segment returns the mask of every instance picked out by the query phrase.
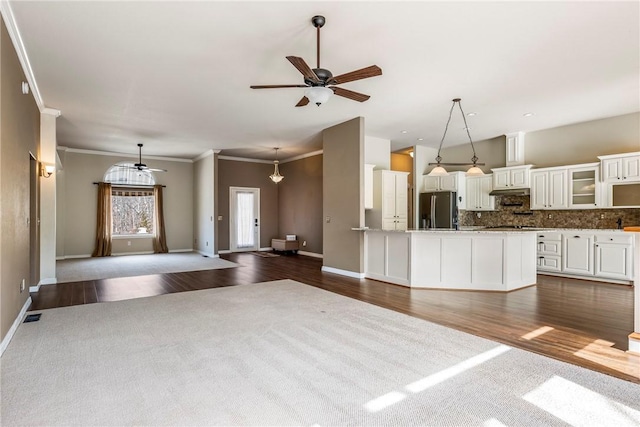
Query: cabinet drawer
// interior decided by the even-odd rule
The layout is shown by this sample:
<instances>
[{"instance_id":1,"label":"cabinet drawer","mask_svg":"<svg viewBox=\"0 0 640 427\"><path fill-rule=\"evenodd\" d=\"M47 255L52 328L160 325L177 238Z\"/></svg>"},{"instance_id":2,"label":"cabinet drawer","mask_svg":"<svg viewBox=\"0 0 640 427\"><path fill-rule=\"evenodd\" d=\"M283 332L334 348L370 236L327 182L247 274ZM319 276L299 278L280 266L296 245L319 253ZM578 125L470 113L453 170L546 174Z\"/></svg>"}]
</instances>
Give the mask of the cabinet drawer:
<instances>
[{"instance_id":1,"label":"cabinet drawer","mask_svg":"<svg viewBox=\"0 0 640 427\"><path fill-rule=\"evenodd\" d=\"M561 256L562 253L561 248L561 241L538 241L537 246L537 255L552 255Z\"/></svg>"},{"instance_id":2,"label":"cabinet drawer","mask_svg":"<svg viewBox=\"0 0 640 427\"><path fill-rule=\"evenodd\" d=\"M538 256L537 261L537 269L540 271L548 271L561 272L561 261L560 257L556 256Z\"/></svg>"},{"instance_id":3,"label":"cabinet drawer","mask_svg":"<svg viewBox=\"0 0 640 427\"><path fill-rule=\"evenodd\" d=\"M632 235L626 235L621 233L620 235L616 234L617 235L595 235L595 243L609 243L628 244L632 244Z\"/></svg>"},{"instance_id":4,"label":"cabinet drawer","mask_svg":"<svg viewBox=\"0 0 640 427\"><path fill-rule=\"evenodd\" d=\"M561 233L547 232L541 232L537 234L538 240L539 241L543 240L548 241L561 241L561 237L562 237Z\"/></svg>"}]
</instances>

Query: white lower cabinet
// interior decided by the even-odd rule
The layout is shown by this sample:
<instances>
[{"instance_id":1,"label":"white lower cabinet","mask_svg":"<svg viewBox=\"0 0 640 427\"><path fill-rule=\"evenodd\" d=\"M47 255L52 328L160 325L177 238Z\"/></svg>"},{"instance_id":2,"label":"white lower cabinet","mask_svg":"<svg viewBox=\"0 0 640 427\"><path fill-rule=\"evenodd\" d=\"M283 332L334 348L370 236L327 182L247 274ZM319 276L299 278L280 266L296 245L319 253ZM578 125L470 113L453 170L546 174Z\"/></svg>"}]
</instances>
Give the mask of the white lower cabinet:
<instances>
[{"instance_id":1,"label":"white lower cabinet","mask_svg":"<svg viewBox=\"0 0 640 427\"><path fill-rule=\"evenodd\" d=\"M584 275L594 275L593 250L594 236L585 234L572 234L563 234L563 257L562 268L563 272Z\"/></svg>"},{"instance_id":2,"label":"white lower cabinet","mask_svg":"<svg viewBox=\"0 0 640 427\"><path fill-rule=\"evenodd\" d=\"M596 279L629 282L633 280L632 264L634 247L632 237L626 233L599 231L595 230L591 233L584 233L584 230L558 232L548 231L538 232L537 241L537 269L539 273L552 275L556 273L562 275Z\"/></svg>"},{"instance_id":3,"label":"white lower cabinet","mask_svg":"<svg viewBox=\"0 0 640 427\"><path fill-rule=\"evenodd\" d=\"M617 279L628 280L632 278L632 242L630 236L596 236L595 251L595 276Z\"/></svg>"}]
</instances>

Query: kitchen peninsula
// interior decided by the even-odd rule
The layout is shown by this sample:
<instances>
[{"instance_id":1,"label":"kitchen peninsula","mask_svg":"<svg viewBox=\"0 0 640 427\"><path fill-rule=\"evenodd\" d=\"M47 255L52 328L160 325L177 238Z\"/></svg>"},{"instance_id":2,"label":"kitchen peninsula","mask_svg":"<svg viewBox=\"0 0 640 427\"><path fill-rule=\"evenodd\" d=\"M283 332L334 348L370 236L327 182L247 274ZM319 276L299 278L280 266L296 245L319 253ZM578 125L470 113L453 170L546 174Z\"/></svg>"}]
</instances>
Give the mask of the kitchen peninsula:
<instances>
[{"instance_id":1,"label":"kitchen peninsula","mask_svg":"<svg viewBox=\"0 0 640 427\"><path fill-rule=\"evenodd\" d=\"M411 287L495 291L508 291L536 284L536 230L462 230L434 229L401 231L365 230L365 277Z\"/></svg>"}]
</instances>

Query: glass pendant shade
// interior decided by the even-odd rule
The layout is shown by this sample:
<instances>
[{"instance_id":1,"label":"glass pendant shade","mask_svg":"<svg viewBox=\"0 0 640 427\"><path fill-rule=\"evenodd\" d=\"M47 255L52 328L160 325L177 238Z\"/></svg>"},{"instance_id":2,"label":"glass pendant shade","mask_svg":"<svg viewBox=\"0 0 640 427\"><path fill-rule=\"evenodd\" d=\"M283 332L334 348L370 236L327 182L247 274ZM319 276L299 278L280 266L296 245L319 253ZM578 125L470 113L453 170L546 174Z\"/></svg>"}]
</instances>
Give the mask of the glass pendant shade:
<instances>
[{"instance_id":1,"label":"glass pendant shade","mask_svg":"<svg viewBox=\"0 0 640 427\"><path fill-rule=\"evenodd\" d=\"M484 174L484 172L478 167L474 165L474 166L471 167L466 173L467 176L483 176Z\"/></svg>"},{"instance_id":2,"label":"glass pendant shade","mask_svg":"<svg viewBox=\"0 0 640 427\"><path fill-rule=\"evenodd\" d=\"M320 105L327 102L333 93L331 89L325 87L317 86L306 89L304 93L311 103L313 103L319 106Z\"/></svg>"},{"instance_id":3,"label":"glass pendant shade","mask_svg":"<svg viewBox=\"0 0 640 427\"><path fill-rule=\"evenodd\" d=\"M280 175L278 167L279 161L275 159L274 164L274 173L268 177L276 184L280 182L284 179L284 176Z\"/></svg>"},{"instance_id":4,"label":"glass pendant shade","mask_svg":"<svg viewBox=\"0 0 640 427\"><path fill-rule=\"evenodd\" d=\"M436 167L431 170L428 174L428 176L448 176L449 174L445 169L445 168L439 165L436 166Z\"/></svg>"}]
</instances>

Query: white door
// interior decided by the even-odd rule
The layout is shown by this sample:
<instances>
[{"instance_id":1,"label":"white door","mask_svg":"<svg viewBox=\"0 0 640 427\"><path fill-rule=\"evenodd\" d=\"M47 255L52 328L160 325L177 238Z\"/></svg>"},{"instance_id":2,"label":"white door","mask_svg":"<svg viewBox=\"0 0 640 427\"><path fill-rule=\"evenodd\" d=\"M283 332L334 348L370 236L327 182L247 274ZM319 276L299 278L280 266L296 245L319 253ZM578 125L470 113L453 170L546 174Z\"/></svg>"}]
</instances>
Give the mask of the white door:
<instances>
[{"instance_id":1,"label":"white door","mask_svg":"<svg viewBox=\"0 0 640 427\"><path fill-rule=\"evenodd\" d=\"M256 188L230 187L230 249L232 252L247 251L255 251L259 249L260 239L260 190Z\"/></svg>"}]
</instances>

